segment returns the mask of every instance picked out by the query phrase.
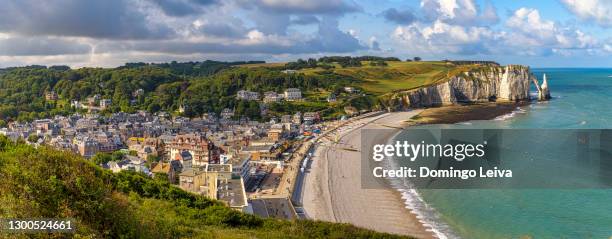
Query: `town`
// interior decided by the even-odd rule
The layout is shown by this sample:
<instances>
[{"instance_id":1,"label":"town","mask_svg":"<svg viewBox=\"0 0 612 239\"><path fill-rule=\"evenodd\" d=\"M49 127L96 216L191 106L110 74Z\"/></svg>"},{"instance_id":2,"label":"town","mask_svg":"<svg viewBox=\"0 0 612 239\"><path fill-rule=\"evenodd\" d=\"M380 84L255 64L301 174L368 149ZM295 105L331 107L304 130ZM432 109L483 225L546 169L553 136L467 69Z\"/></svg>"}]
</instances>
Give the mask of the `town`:
<instances>
[{"instance_id":1,"label":"town","mask_svg":"<svg viewBox=\"0 0 612 239\"><path fill-rule=\"evenodd\" d=\"M88 113L78 113L68 116L56 116L31 122L12 122L5 128L0 129L0 133L15 141L20 140L35 146L47 145L59 149L76 153L113 172L128 170L143 173L151 177L161 177L184 190L225 202L231 208L265 217L294 218L299 217L289 198L299 167L303 171L306 163L302 163L312 145L304 143L346 118L332 123L322 121L317 112L298 112L292 115L284 115L279 118L273 117L267 122L252 121L246 118L235 119L232 109L225 109L218 115L211 113L192 119L179 116L183 109L178 109L178 115L165 112L150 113L142 110L131 114L120 112L104 116L98 112L112 104L111 100L96 95L88 98L86 103L71 101L71 108L86 109ZM256 92L239 90L236 99L270 102L303 100L300 89L288 88L283 93L265 92L263 98ZM46 100L58 100L56 92L45 93ZM354 109L348 108L348 116L355 115ZM353 87L347 87L346 91L354 91ZM143 94L140 90L133 94Z\"/></svg>"}]
</instances>

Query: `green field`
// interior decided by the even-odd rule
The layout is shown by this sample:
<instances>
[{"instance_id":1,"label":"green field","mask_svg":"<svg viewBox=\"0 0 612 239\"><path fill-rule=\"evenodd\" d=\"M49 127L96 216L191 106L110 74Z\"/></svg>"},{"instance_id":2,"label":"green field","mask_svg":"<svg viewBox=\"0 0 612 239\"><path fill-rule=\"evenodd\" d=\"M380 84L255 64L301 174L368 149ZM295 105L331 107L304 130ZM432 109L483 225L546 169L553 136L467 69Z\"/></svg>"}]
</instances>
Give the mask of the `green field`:
<instances>
[{"instance_id":1,"label":"green field","mask_svg":"<svg viewBox=\"0 0 612 239\"><path fill-rule=\"evenodd\" d=\"M397 62L389 61L387 66L370 66L368 62L363 62L361 67L349 67L345 68L337 67L331 70L336 74L348 76L359 79L363 82L358 85L368 92L379 94L414 89L439 83L458 73L470 70L471 66L457 66L441 62ZM324 69L314 68L316 69L305 69L300 71L306 74L317 74L324 71Z\"/></svg>"},{"instance_id":2,"label":"green field","mask_svg":"<svg viewBox=\"0 0 612 239\"><path fill-rule=\"evenodd\" d=\"M386 66L370 66L369 61L363 61L361 67L348 67L344 68L337 64L331 64L336 67L328 71L322 68L307 68L297 71L308 75L314 75L332 72L336 74L351 77L362 81L357 86L362 88L369 93L380 94L384 94L392 92L414 89L439 83L459 73L468 71L475 67L474 65L461 66L457 66L444 62L438 61L408 62L388 61ZM243 65L249 67L278 67L284 63L265 63L267 64L247 65Z\"/></svg>"}]
</instances>

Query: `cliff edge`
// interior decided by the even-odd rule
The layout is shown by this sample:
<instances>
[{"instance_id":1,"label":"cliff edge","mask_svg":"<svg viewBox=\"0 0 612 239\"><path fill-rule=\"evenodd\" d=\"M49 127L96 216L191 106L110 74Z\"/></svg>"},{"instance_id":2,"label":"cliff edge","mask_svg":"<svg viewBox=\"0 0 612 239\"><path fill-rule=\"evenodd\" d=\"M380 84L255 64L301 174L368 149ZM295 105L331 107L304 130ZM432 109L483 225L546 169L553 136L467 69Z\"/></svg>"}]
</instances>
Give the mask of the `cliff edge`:
<instances>
[{"instance_id":1,"label":"cliff edge","mask_svg":"<svg viewBox=\"0 0 612 239\"><path fill-rule=\"evenodd\" d=\"M496 101L523 101L530 100L529 89L532 82L537 85L537 80L528 67L520 65L510 65L506 66L489 66L479 67L466 72L462 72L450 77L444 82L434 85L408 91L398 92L395 96L400 98L401 102L403 108L409 107L414 108L440 106L461 103L489 102Z\"/></svg>"}]
</instances>

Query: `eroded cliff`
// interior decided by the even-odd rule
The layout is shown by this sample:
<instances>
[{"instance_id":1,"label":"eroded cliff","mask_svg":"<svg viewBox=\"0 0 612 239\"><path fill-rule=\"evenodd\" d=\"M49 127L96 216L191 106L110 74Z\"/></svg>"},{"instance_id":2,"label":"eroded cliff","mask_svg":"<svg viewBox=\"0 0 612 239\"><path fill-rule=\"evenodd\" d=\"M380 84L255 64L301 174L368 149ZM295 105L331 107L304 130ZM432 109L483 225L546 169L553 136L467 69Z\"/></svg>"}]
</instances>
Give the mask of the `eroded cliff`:
<instances>
[{"instance_id":1,"label":"eroded cliff","mask_svg":"<svg viewBox=\"0 0 612 239\"><path fill-rule=\"evenodd\" d=\"M399 92L393 97L401 102L401 107L427 107L447 105L459 103L468 103L492 101L518 101L530 99L529 90L531 82L538 82L530 71L529 67L518 65L510 65L506 66L492 66L480 67L464 72L459 73L438 84L409 91Z\"/></svg>"}]
</instances>

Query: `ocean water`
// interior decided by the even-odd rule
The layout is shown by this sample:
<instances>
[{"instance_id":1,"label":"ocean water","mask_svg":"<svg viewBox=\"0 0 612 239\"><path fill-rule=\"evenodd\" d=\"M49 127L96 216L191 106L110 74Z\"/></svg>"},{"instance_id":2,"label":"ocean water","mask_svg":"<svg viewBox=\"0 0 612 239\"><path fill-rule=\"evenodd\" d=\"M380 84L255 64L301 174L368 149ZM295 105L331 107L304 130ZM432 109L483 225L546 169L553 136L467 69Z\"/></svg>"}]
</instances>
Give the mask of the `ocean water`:
<instances>
[{"instance_id":1,"label":"ocean water","mask_svg":"<svg viewBox=\"0 0 612 239\"><path fill-rule=\"evenodd\" d=\"M419 214L419 217L443 238L612 238L612 189L480 189L457 189L453 190L402 190L407 206ZM519 108L512 113L490 121L473 121L450 125L435 125L444 128L476 128L535 129L539 128L554 129L579 129L588 128L599 129L612 128L612 69L532 69L541 82L543 72L547 74L549 86L553 99L548 102L535 102L531 105ZM553 142L541 142L542 145L532 145L536 147L542 147Z\"/></svg>"}]
</instances>

